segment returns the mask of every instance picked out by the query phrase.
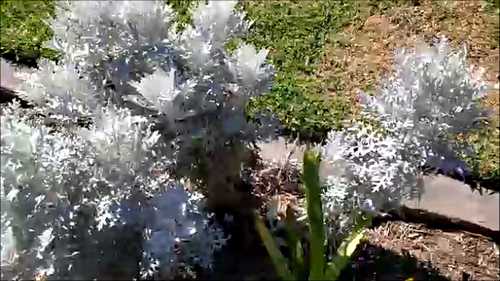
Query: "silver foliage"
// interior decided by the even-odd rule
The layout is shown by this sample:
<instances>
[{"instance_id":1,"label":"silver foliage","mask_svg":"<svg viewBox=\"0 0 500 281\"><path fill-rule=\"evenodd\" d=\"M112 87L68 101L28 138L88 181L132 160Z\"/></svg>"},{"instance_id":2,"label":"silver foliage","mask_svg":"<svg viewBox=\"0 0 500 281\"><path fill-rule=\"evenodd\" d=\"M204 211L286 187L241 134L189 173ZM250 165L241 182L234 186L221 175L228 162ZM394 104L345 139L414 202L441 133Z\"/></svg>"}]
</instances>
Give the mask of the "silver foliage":
<instances>
[{"instance_id":1,"label":"silver foliage","mask_svg":"<svg viewBox=\"0 0 500 281\"><path fill-rule=\"evenodd\" d=\"M215 1L200 4L193 13L194 24L180 33L175 33L174 14L162 1L66 1L57 3L56 18L50 23L55 37L47 44L63 54L58 62L40 61L38 69L18 75L14 90L33 103L51 119L66 122L67 126L56 133L42 124L35 124L19 113L18 105L14 104L2 112L2 174L1 178L2 222L2 278L33 278L36 274L56 279L107 278L99 275L108 268L126 269L125 276L133 276L139 262L142 277L149 277L158 273L170 275L184 262L210 268L214 252L224 244L226 237L204 212L204 197L183 187L175 178L189 177L193 182L207 185L209 192L222 187L232 190L239 179L240 169L249 153L247 145L273 131L269 128L246 121L244 109L249 98L262 94L269 89L273 75L272 67L265 64L266 50L257 51L252 46L243 44L233 54L225 51L225 45L230 39L245 33L251 23L244 21L244 14L234 10L235 1ZM121 253L116 245L121 243L135 245L131 253ZM92 119L89 128L76 127L75 122L83 117ZM207 172L202 172L192 163L202 163L210 168ZM117 265L115 256L124 257Z\"/></svg>"},{"instance_id":2,"label":"silver foliage","mask_svg":"<svg viewBox=\"0 0 500 281\"><path fill-rule=\"evenodd\" d=\"M373 211L387 210L398 205L402 199L419 194L422 187L421 168L425 165L437 167L445 161L454 159L462 153L468 153L468 148L456 141L457 134L465 133L478 127L478 120L486 116L480 107L479 100L485 93L485 85L467 64L465 48L454 52L450 51L446 39L441 39L433 47L423 46L416 50L403 50L396 54L396 65L394 74L388 78L381 90L373 96L362 93L360 98L363 109L362 116L367 122L356 121L352 127L340 132L330 132L326 144L322 149L324 158L337 171L328 178L324 195L327 216L338 232L344 230L352 225L353 213L360 210Z\"/></svg>"},{"instance_id":3,"label":"silver foliage","mask_svg":"<svg viewBox=\"0 0 500 281\"><path fill-rule=\"evenodd\" d=\"M259 124L248 121L245 115L245 107L250 98L266 93L270 88L273 76L273 67L265 63L267 50L257 50L251 45L241 44L233 53L226 51L225 46L231 39L245 34L251 23L244 20L245 14L235 10L236 1L211 1L199 4L193 11L193 25L176 34L172 10L161 1L77 1L59 3L56 16L51 25L55 34L49 46L63 53L60 65L42 61L41 69L35 72L20 89L24 96L31 101L45 104L44 100L50 99L52 109L60 115L74 119L76 114L89 116L102 105L109 103L130 108L137 114L153 120L165 141L175 147L172 156L175 160L177 177L189 176L195 182L201 182L217 194L233 194L234 186L238 184L241 167L249 158L249 145L258 139L266 139L274 135L277 122L269 122L269 115L257 116L264 121ZM200 174L201 165L221 169ZM220 185L228 186L229 193L217 191ZM56 89L62 84L62 93ZM218 179L228 179L226 184Z\"/></svg>"},{"instance_id":4,"label":"silver foliage","mask_svg":"<svg viewBox=\"0 0 500 281\"><path fill-rule=\"evenodd\" d=\"M104 278L100 275L113 260L112 256L121 252L111 245L127 239L132 239L127 243L138 243L129 236L151 229L153 234L170 233L161 238L182 248L180 239L187 240L186 249L197 262L204 266L210 266L211 254L225 242L224 237L216 227L212 226L203 211L203 202L198 195L186 191L181 185L170 180L164 172L167 160L155 154L159 133L151 131L145 119L132 116L127 109L105 108L96 119L96 124L89 129L83 129L74 134L49 132L49 128L43 126L32 127L17 114L15 106L4 110L2 117L1 155L2 169L2 275L11 268L21 278L32 278L36 274L43 274L55 279ZM158 268L165 272L173 272L179 264L171 261L180 258L172 249L162 247L162 251L155 250L155 258L163 261ZM141 261L144 272L150 272L150 259L132 257L122 259L113 267L130 268L129 277L133 277L134 264ZM139 254L144 251L145 256L159 246L153 236L141 238L144 242L136 246ZM193 253L191 244L196 243L199 238L206 244ZM169 224L160 223L168 218L172 218ZM124 257L131 254L121 253Z\"/></svg>"}]
</instances>

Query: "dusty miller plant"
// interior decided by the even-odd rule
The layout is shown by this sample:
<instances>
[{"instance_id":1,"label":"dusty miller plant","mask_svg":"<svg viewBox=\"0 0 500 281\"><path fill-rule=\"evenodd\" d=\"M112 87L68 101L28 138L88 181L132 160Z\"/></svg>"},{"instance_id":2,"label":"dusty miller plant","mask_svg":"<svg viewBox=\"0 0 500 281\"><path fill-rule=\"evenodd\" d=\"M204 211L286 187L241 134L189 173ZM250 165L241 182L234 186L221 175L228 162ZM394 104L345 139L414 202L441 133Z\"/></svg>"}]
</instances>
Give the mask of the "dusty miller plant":
<instances>
[{"instance_id":1,"label":"dusty miller plant","mask_svg":"<svg viewBox=\"0 0 500 281\"><path fill-rule=\"evenodd\" d=\"M230 40L245 33L251 24L244 20L244 13L235 11L235 1L213 1L206 4L200 3L193 12L193 24L180 33L174 33L175 27L172 10L160 1L76 1L59 7L52 25L55 34L50 46L64 53L61 64L57 65L47 61L41 62L40 70L30 79L32 83L24 91L28 99L41 104L48 95L58 95L59 112L71 106L83 114L107 102L130 108L135 113L146 117L156 124L164 142L171 144L170 152L175 160L176 176L188 176L196 184L206 187L211 201L216 205L235 201L235 186L239 183L241 167L250 156L248 146L258 138L270 136L274 133L269 118L263 119L266 126L258 126L245 118L245 107L249 98L263 94L270 88L273 72L273 68L265 63L267 50L256 51L252 45L242 44L233 52L227 52L225 46ZM47 92L45 86L40 87L35 84L48 80L54 83L50 88L60 88L61 91Z\"/></svg>"},{"instance_id":2,"label":"dusty miller plant","mask_svg":"<svg viewBox=\"0 0 500 281\"><path fill-rule=\"evenodd\" d=\"M381 90L373 96L361 93L362 117L370 122L354 122L353 126L341 132L330 132L326 144L322 149L324 158L335 171L328 177L324 194L325 208L332 230L336 232L346 230L359 210L380 211L396 207L402 199L420 194L422 186L421 168L425 165L437 167L450 160L456 159L460 153L469 153L469 149L457 140L457 136L478 127L478 121L487 115L480 109L479 100L485 93L485 85L467 64L465 47L455 52L450 52L448 42L443 38L432 47L424 46L415 50L403 50L397 53L394 73L388 78Z\"/></svg>"},{"instance_id":3,"label":"dusty miller plant","mask_svg":"<svg viewBox=\"0 0 500 281\"><path fill-rule=\"evenodd\" d=\"M256 51L251 45L242 44L231 54L224 49L230 39L243 34L249 26L242 13L234 11L235 2L217 1L200 4L193 12L193 25L175 34L174 13L161 1L77 1L73 2L58 2L56 16L51 25L55 36L48 45L62 53L58 62L41 60L38 69L17 75L23 82L14 89L23 97L36 105L46 118L67 125L55 133L42 124L30 122L19 113L18 105L14 104L2 112L2 250L2 273L4 277L33 278L34 274L43 274L56 279L98 278L100 270L115 267L126 269L123 276L135 276L134 268L140 268L140 277L150 277L158 273L164 278L183 263L194 263L210 268L212 255L225 241L220 229L213 225L203 211L204 197L192 191L186 191L179 182L170 178L188 178L197 185L206 187L211 201L228 202L239 179L240 170L249 153L248 146L260 136L272 133L269 126L264 127L247 121L244 112L247 100L268 90L273 72L271 67L265 64L266 51ZM135 245L127 240L135 241L138 237L142 242L125 255L116 244ZM87 129L76 125L79 118L89 118L91 122ZM118 256L119 266L112 263Z\"/></svg>"},{"instance_id":4,"label":"dusty miller plant","mask_svg":"<svg viewBox=\"0 0 500 281\"><path fill-rule=\"evenodd\" d=\"M61 132L51 132L43 125L32 127L25 117L17 114L18 109L15 104L2 112L1 156L2 172L2 277L30 279L37 275L45 275L50 278L65 279L109 278L106 268L119 268L121 278L135 276L137 268L143 277L154 275L158 270L165 276L171 275L184 260L210 268L212 255L225 241L220 229L213 225L203 210L203 197L185 190L180 183L170 180L164 171L169 160L155 152L159 136L143 118L131 115L129 110L107 107L95 116L92 128ZM175 254L180 247L182 254ZM118 264L115 257L121 257Z\"/></svg>"}]
</instances>

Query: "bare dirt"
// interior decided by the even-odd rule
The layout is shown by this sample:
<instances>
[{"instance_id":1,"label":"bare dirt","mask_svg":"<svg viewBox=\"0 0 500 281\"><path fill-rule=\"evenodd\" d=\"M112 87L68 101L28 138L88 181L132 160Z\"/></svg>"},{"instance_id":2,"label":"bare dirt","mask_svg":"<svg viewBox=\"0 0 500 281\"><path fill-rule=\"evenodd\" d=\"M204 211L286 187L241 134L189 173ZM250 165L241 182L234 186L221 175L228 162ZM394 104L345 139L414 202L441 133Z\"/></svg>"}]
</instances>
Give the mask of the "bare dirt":
<instances>
[{"instance_id":1,"label":"bare dirt","mask_svg":"<svg viewBox=\"0 0 500 281\"><path fill-rule=\"evenodd\" d=\"M398 221L390 221L368 230L367 239L358 249L357 257L349 275L357 276L357 280L406 280L410 277L414 280L496 280L500 279L500 265L498 245L486 237L465 231L450 231L432 228L423 224ZM348 276L349 272L344 273Z\"/></svg>"}]
</instances>

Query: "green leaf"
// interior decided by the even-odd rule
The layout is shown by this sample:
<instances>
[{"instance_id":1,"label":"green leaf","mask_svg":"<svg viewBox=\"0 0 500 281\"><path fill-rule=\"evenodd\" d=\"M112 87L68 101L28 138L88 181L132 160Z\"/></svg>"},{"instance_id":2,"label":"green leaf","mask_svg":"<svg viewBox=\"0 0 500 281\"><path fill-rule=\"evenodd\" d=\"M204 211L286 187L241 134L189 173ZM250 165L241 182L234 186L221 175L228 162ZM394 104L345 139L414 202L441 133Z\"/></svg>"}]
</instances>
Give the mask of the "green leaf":
<instances>
[{"instance_id":1,"label":"green leaf","mask_svg":"<svg viewBox=\"0 0 500 281\"><path fill-rule=\"evenodd\" d=\"M310 235L310 269L309 280L322 280L324 276L324 271L326 260L325 254L326 252L326 241L321 200L321 190L319 178L319 170L320 158L318 154L311 150L309 150L304 153L303 168L303 179L305 186L306 193L307 211L309 223Z\"/></svg>"},{"instance_id":2,"label":"green leaf","mask_svg":"<svg viewBox=\"0 0 500 281\"><path fill-rule=\"evenodd\" d=\"M256 229L259 234L270 257L277 273L279 277L283 280L295 280L294 276L288 267L288 262L286 258L282 254L279 249L270 232L265 225L260 216L256 214L255 217L255 223Z\"/></svg>"},{"instance_id":3,"label":"green leaf","mask_svg":"<svg viewBox=\"0 0 500 281\"><path fill-rule=\"evenodd\" d=\"M290 257L291 261L290 265L294 272L295 276L297 280L302 280L307 278L304 262L303 249L298 232L295 227L296 225L296 218L295 218L292 210L288 207L285 222L285 226L287 241L290 251Z\"/></svg>"},{"instance_id":4,"label":"green leaf","mask_svg":"<svg viewBox=\"0 0 500 281\"><path fill-rule=\"evenodd\" d=\"M337 250L337 255L333 258L332 262L328 263L326 269L325 276L327 280L337 280L340 274L345 267L349 262L353 253L354 253L357 247L360 243L364 236L364 232L371 222L371 217L365 217L359 216L358 222L349 236L345 238Z\"/></svg>"}]
</instances>

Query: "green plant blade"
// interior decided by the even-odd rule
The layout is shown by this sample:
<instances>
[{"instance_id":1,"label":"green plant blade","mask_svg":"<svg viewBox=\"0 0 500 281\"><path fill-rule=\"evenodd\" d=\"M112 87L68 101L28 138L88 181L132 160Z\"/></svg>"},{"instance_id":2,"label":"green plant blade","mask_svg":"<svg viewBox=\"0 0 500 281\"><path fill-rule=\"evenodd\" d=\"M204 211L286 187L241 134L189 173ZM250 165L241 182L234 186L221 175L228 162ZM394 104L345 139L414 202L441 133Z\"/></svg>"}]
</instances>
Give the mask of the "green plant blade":
<instances>
[{"instance_id":1,"label":"green plant blade","mask_svg":"<svg viewBox=\"0 0 500 281\"><path fill-rule=\"evenodd\" d=\"M358 223L348 237L345 238L339 247L336 255L331 262L327 264L325 275L326 279L331 280L337 280L340 274L345 267L349 262L353 253L354 253L357 247L360 243L364 236L364 232L371 222L371 217L365 218L360 216L359 219L360 219Z\"/></svg>"},{"instance_id":2,"label":"green plant blade","mask_svg":"<svg viewBox=\"0 0 500 281\"><path fill-rule=\"evenodd\" d=\"M303 166L303 179L305 186L308 218L309 222L310 236L310 269L309 280L322 280L324 277L324 271L326 260L325 254L326 252L326 245L321 198L321 188L319 178L319 170L320 158L318 154L311 150L309 150L304 153Z\"/></svg>"},{"instance_id":3,"label":"green plant blade","mask_svg":"<svg viewBox=\"0 0 500 281\"><path fill-rule=\"evenodd\" d=\"M262 220L259 215L255 214L255 223L256 229L260 236L269 255L277 273L279 277L283 280L295 280L294 276L288 267L288 263L286 258L282 254L279 249L270 232Z\"/></svg>"},{"instance_id":4,"label":"green plant blade","mask_svg":"<svg viewBox=\"0 0 500 281\"><path fill-rule=\"evenodd\" d=\"M303 280L307 278L307 274L305 268L304 261L302 244L297 229L295 228L296 224L296 219L293 213L288 207L285 221L285 225L287 240L288 246L289 244L291 262L290 265L294 272L296 280Z\"/></svg>"},{"instance_id":5,"label":"green plant blade","mask_svg":"<svg viewBox=\"0 0 500 281\"><path fill-rule=\"evenodd\" d=\"M298 280L305 280L307 277L307 273L304 261L304 255L303 257L304 250L302 244L300 240L298 240L296 244L296 250L295 248L297 264L296 276L299 276Z\"/></svg>"}]
</instances>

